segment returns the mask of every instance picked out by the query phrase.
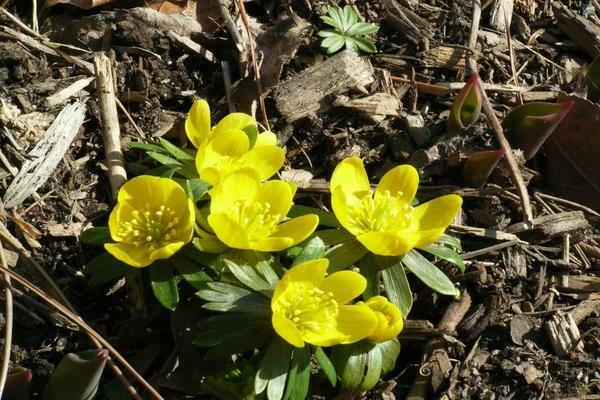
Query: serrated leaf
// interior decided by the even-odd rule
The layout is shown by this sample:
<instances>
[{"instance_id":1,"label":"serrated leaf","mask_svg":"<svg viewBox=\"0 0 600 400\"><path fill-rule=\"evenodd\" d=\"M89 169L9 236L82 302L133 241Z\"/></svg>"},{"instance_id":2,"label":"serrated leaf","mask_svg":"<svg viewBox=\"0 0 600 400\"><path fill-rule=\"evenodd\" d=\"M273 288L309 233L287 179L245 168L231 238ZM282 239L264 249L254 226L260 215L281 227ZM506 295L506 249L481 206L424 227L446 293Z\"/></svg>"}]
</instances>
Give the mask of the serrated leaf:
<instances>
[{"instance_id":1,"label":"serrated leaf","mask_svg":"<svg viewBox=\"0 0 600 400\"><path fill-rule=\"evenodd\" d=\"M341 32L345 32L346 29L345 20L342 9L339 7L329 7L328 13L332 20L335 21L335 26L338 27Z\"/></svg>"},{"instance_id":2,"label":"serrated leaf","mask_svg":"<svg viewBox=\"0 0 600 400\"><path fill-rule=\"evenodd\" d=\"M473 153L468 159L463 168L462 174L465 181L470 186L478 188L483 186L494 169L505 153L503 149L498 150L484 151Z\"/></svg>"},{"instance_id":3,"label":"serrated leaf","mask_svg":"<svg viewBox=\"0 0 600 400\"><path fill-rule=\"evenodd\" d=\"M432 244L420 249L425 251L439 258L451 263L457 267L458 267L460 271L464 273L465 269L464 259L454 250L450 248L436 244Z\"/></svg>"},{"instance_id":4,"label":"serrated leaf","mask_svg":"<svg viewBox=\"0 0 600 400\"><path fill-rule=\"evenodd\" d=\"M575 103L573 100L565 103L558 103L536 102L528 103L515 108L509 112L503 121L502 126L507 132L507 137L515 147L522 150L526 160L531 159L554 130L569 112Z\"/></svg>"},{"instance_id":5,"label":"serrated leaf","mask_svg":"<svg viewBox=\"0 0 600 400\"><path fill-rule=\"evenodd\" d=\"M321 347L315 347L314 356L325 375L332 386L335 387L337 383L337 375L334 367L331 361L324 351Z\"/></svg>"},{"instance_id":6,"label":"serrated leaf","mask_svg":"<svg viewBox=\"0 0 600 400\"><path fill-rule=\"evenodd\" d=\"M329 260L328 274L334 272L350 267L366 255L369 251L354 238L353 239L340 243L327 251L323 256Z\"/></svg>"},{"instance_id":7,"label":"serrated leaf","mask_svg":"<svg viewBox=\"0 0 600 400\"><path fill-rule=\"evenodd\" d=\"M194 161L195 157L184 150L174 145L165 139L163 138L159 138L159 142L164 149L170 154L178 160L183 161Z\"/></svg>"},{"instance_id":8,"label":"serrated leaf","mask_svg":"<svg viewBox=\"0 0 600 400\"><path fill-rule=\"evenodd\" d=\"M171 311L175 309L179 301L179 294L172 267L164 263L156 262L150 266L150 277L152 290L155 297L159 302L163 306Z\"/></svg>"},{"instance_id":9,"label":"serrated leaf","mask_svg":"<svg viewBox=\"0 0 600 400\"><path fill-rule=\"evenodd\" d=\"M247 265L242 267L238 265L234 262L227 259L223 259L224 263L236 278L245 286L257 292L265 292L271 290L271 285L267 281L260 277L252 267Z\"/></svg>"},{"instance_id":10,"label":"serrated leaf","mask_svg":"<svg viewBox=\"0 0 600 400\"><path fill-rule=\"evenodd\" d=\"M287 377L290 364L290 360L292 352L292 346L278 337L275 337L265 352L259 364L258 371L255 378L255 393L259 394L267 390L267 396L269 400L280 400L283 396Z\"/></svg>"},{"instance_id":11,"label":"serrated leaf","mask_svg":"<svg viewBox=\"0 0 600 400\"><path fill-rule=\"evenodd\" d=\"M203 305L203 309L222 312L231 312L246 313L264 315L271 315L270 303L268 298L259 294L230 284L218 282L206 282L206 289L199 290L196 295L209 303Z\"/></svg>"},{"instance_id":12,"label":"serrated leaf","mask_svg":"<svg viewBox=\"0 0 600 400\"><path fill-rule=\"evenodd\" d=\"M333 213L317 208L299 205L293 205L288 214L288 217L292 218L304 215L311 214L316 214L319 218L319 225L334 228L342 228L339 222Z\"/></svg>"},{"instance_id":13,"label":"serrated leaf","mask_svg":"<svg viewBox=\"0 0 600 400\"><path fill-rule=\"evenodd\" d=\"M261 279L267 282L272 289L279 280L278 271L282 276L283 272L276 257L268 253L264 253L245 250L238 250L232 249L224 256L228 259L234 262L242 268L248 268L252 269L259 274Z\"/></svg>"},{"instance_id":14,"label":"serrated leaf","mask_svg":"<svg viewBox=\"0 0 600 400\"><path fill-rule=\"evenodd\" d=\"M110 243L112 241L109 228L107 227L94 227L85 230L81 233L79 238L82 243L88 245L102 245L106 243Z\"/></svg>"},{"instance_id":15,"label":"serrated leaf","mask_svg":"<svg viewBox=\"0 0 600 400\"><path fill-rule=\"evenodd\" d=\"M342 32L343 32L343 30L341 26L338 26L337 22L332 18L330 16L324 15L319 17L321 18L320 19L327 24L335 28L336 28L337 31Z\"/></svg>"},{"instance_id":16,"label":"serrated leaf","mask_svg":"<svg viewBox=\"0 0 600 400\"><path fill-rule=\"evenodd\" d=\"M322 257L326 249L325 245L322 239L318 236L309 240L302 248L300 252L294 259L292 265L295 265L309 261L320 258Z\"/></svg>"},{"instance_id":17,"label":"serrated leaf","mask_svg":"<svg viewBox=\"0 0 600 400\"><path fill-rule=\"evenodd\" d=\"M345 24L345 32L353 25L358 22L358 16L354 10L350 5L346 5L343 9L343 17Z\"/></svg>"},{"instance_id":18,"label":"serrated leaf","mask_svg":"<svg viewBox=\"0 0 600 400\"><path fill-rule=\"evenodd\" d=\"M450 295L455 297L459 296L459 291L444 273L415 250L412 250L403 256L402 262L409 270L429 287L440 294Z\"/></svg>"},{"instance_id":19,"label":"serrated leaf","mask_svg":"<svg viewBox=\"0 0 600 400\"><path fill-rule=\"evenodd\" d=\"M388 299L400 309L404 318L408 316L412 307L413 301L412 294L403 264L400 262L399 262L382 270L381 273L383 283Z\"/></svg>"},{"instance_id":20,"label":"serrated leaf","mask_svg":"<svg viewBox=\"0 0 600 400\"><path fill-rule=\"evenodd\" d=\"M380 29L376 24L363 22L357 22L350 27L346 32L347 35L352 37L359 36L363 36L371 34L376 32Z\"/></svg>"},{"instance_id":21,"label":"serrated leaf","mask_svg":"<svg viewBox=\"0 0 600 400\"><path fill-rule=\"evenodd\" d=\"M477 120L481 112L482 104L482 96L481 92L480 79L478 74L473 74L463 87L459 92L450 110L450 114L448 118L448 130L460 130L466 128Z\"/></svg>"},{"instance_id":22,"label":"serrated leaf","mask_svg":"<svg viewBox=\"0 0 600 400\"><path fill-rule=\"evenodd\" d=\"M84 267L83 272L89 277L88 284L93 287L99 287L123 277L131 267L114 258L110 253L103 252L88 262Z\"/></svg>"},{"instance_id":23,"label":"serrated leaf","mask_svg":"<svg viewBox=\"0 0 600 400\"><path fill-rule=\"evenodd\" d=\"M289 370L284 399L289 400L305 400L308 393L310 378L310 366L311 354L308 346L304 346L303 348L294 348L293 353L290 370Z\"/></svg>"},{"instance_id":24,"label":"serrated leaf","mask_svg":"<svg viewBox=\"0 0 600 400\"><path fill-rule=\"evenodd\" d=\"M326 38L334 36L339 36L339 33L333 30L329 29L324 29L317 32L317 36L318 36L322 38Z\"/></svg>"}]
</instances>

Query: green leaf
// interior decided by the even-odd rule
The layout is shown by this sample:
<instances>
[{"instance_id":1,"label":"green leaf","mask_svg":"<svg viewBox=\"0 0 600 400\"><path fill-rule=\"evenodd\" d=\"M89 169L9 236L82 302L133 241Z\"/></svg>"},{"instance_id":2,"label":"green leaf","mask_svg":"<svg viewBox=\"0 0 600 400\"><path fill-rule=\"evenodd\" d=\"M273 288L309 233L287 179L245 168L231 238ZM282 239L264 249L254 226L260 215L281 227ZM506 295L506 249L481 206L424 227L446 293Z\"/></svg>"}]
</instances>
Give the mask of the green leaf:
<instances>
[{"instance_id":1,"label":"green leaf","mask_svg":"<svg viewBox=\"0 0 600 400\"><path fill-rule=\"evenodd\" d=\"M186 190L189 196L194 203L202 199L211 187L209 183L205 182L200 179L187 179L186 182Z\"/></svg>"},{"instance_id":2,"label":"green leaf","mask_svg":"<svg viewBox=\"0 0 600 400\"><path fill-rule=\"evenodd\" d=\"M350 267L358 261L368 253L367 249L355 239L353 239L340 243L326 252L324 256L329 262L328 272L331 273Z\"/></svg>"},{"instance_id":3,"label":"green leaf","mask_svg":"<svg viewBox=\"0 0 600 400\"><path fill-rule=\"evenodd\" d=\"M310 378L310 364L311 356L309 346L305 346L302 348L294 348L293 353L290 370L289 371L284 399L289 400L305 400L308 394Z\"/></svg>"},{"instance_id":4,"label":"green leaf","mask_svg":"<svg viewBox=\"0 0 600 400\"><path fill-rule=\"evenodd\" d=\"M106 252L103 252L88 262L83 269L84 274L89 276L88 284L93 287L100 287L106 284L114 281L124 276L128 272L131 267L116 259L110 254Z\"/></svg>"},{"instance_id":5,"label":"green leaf","mask_svg":"<svg viewBox=\"0 0 600 400\"><path fill-rule=\"evenodd\" d=\"M213 347L220 343L234 341L246 337L260 336L271 329L270 319L266 317L259 317L242 314L226 313L207 318L198 323L199 334L194 340L194 345L201 347Z\"/></svg>"},{"instance_id":6,"label":"green leaf","mask_svg":"<svg viewBox=\"0 0 600 400\"><path fill-rule=\"evenodd\" d=\"M381 376L382 372L383 360L383 356L379 347L375 346L369 350L367 354L367 364L365 373L362 381L359 388L366 391L372 389L378 382Z\"/></svg>"},{"instance_id":7,"label":"green leaf","mask_svg":"<svg viewBox=\"0 0 600 400\"><path fill-rule=\"evenodd\" d=\"M207 288L198 291L196 295L209 303L204 304L203 308L214 311L225 312L234 312L255 314L264 315L271 315L270 303L268 298L262 295L230 284L218 282L206 282Z\"/></svg>"},{"instance_id":8,"label":"green leaf","mask_svg":"<svg viewBox=\"0 0 600 400\"><path fill-rule=\"evenodd\" d=\"M376 257L373 253L369 253L356 263L360 269L360 273L367 279L367 286L365 290L362 295L365 300L370 298L379 294L380 286L379 282L380 278L380 271L382 268L376 261Z\"/></svg>"},{"instance_id":9,"label":"green leaf","mask_svg":"<svg viewBox=\"0 0 600 400\"><path fill-rule=\"evenodd\" d=\"M483 186L494 169L506 152L502 149L498 150L484 151L474 153L469 157L463 168L462 174L465 181L470 186L478 188Z\"/></svg>"},{"instance_id":10,"label":"green leaf","mask_svg":"<svg viewBox=\"0 0 600 400\"><path fill-rule=\"evenodd\" d=\"M439 258L449 262L453 264L458 267L460 271L464 273L465 269L464 259L454 250L450 248L436 244L432 244L426 247L420 249L425 251Z\"/></svg>"},{"instance_id":11,"label":"green leaf","mask_svg":"<svg viewBox=\"0 0 600 400\"><path fill-rule=\"evenodd\" d=\"M232 273L242 284L251 289L258 292L265 292L271 290L271 285L266 281L260 277L252 267L247 265L243 266L239 266L234 262L227 259L223 259L224 263Z\"/></svg>"},{"instance_id":12,"label":"green leaf","mask_svg":"<svg viewBox=\"0 0 600 400\"><path fill-rule=\"evenodd\" d=\"M321 47L326 49L327 54L332 54L336 52L342 48L345 44L345 38L342 36L334 36L326 38L321 42Z\"/></svg>"},{"instance_id":13,"label":"green leaf","mask_svg":"<svg viewBox=\"0 0 600 400\"><path fill-rule=\"evenodd\" d=\"M323 257L326 248L323 240L317 236L309 240L303 247L301 251L294 259L292 265L295 265Z\"/></svg>"},{"instance_id":14,"label":"green leaf","mask_svg":"<svg viewBox=\"0 0 600 400\"><path fill-rule=\"evenodd\" d=\"M342 388L359 388L363 380L368 358L367 353L374 346L364 341L351 344L334 346L331 351L331 359L341 380Z\"/></svg>"},{"instance_id":15,"label":"green leaf","mask_svg":"<svg viewBox=\"0 0 600 400\"><path fill-rule=\"evenodd\" d=\"M341 26L338 26L338 23L333 19L329 16L324 15L319 18L327 24L335 28L336 28L337 31L341 33L343 30Z\"/></svg>"},{"instance_id":16,"label":"green leaf","mask_svg":"<svg viewBox=\"0 0 600 400\"><path fill-rule=\"evenodd\" d=\"M275 272L275 268L283 274L283 272L276 257L268 253L264 253L247 250L238 250L232 249L224 255L225 258L235 263L241 267L251 269L260 275L260 279L266 281L271 289L272 289L279 280L279 275Z\"/></svg>"},{"instance_id":17,"label":"green leaf","mask_svg":"<svg viewBox=\"0 0 600 400\"><path fill-rule=\"evenodd\" d=\"M413 302L412 293L402 263L398 262L396 264L382 270L381 272L383 283L388 299L400 309L404 318L406 318L410 312Z\"/></svg>"},{"instance_id":18,"label":"green leaf","mask_svg":"<svg viewBox=\"0 0 600 400\"><path fill-rule=\"evenodd\" d=\"M197 289L201 289L206 287L206 282L212 281L211 277L203 271L203 267L192 260L177 252L172 258L172 265L191 286Z\"/></svg>"},{"instance_id":19,"label":"green leaf","mask_svg":"<svg viewBox=\"0 0 600 400\"><path fill-rule=\"evenodd\" d=\"M334 214L330 212L317 208L307 206L299 205L293 205L288 214L290 218L296 217L309 214L316 214L319 218L319 225L334 228L341 228L341 226Z\"/></svg>"},{"instance_id":20,"label":"green leaf","mask_svg":"<svg viewBox=\"0 0 600 400\"><path fill-rule=\"evenodd\" d=\"M159 152L157 153L165 152L165 149L161 146L155 143L137 142L130 142L128 146L133 149L138 149L143 150L147 152Z\"/></svg>"},{"instance_id":21,"label":"green leaf","mask_svg":"<svg viewBox=\"0 0 600 400\"><path fill-rule=\"evenodd\" d=\"M454 250L458 252L462 252L462 248L460 240L456 237L447 234L443 234L438 240L436 243L441 245L445 245L450 247L454 249Z\"/></svg>"},{"instance_id":22,"label":"green leaf","mask_svg":"<svg viewBox=\"0 0 600 400\"><path fill-rule=\"evenodd\" d=\"M267 349L259 364L258 371L255 378L255 393L259 394L267 389L267 396L269 400L280 400L283 396L290 363L290 359L292 354L292 346L278 337L275 337Z\"/></svg>"},{"instance_id":23,"label":"green leaf","mask_svg":"<svg viewBox=\"0 0 600 400\"><path fill-rule=\"evenodd\" d=\"M354 41L354 38L349 37L345 37L345 48L353 51L358 52L358 47Z\"/></svg>"},{"instance_id":24,"label":"green leaf","mask_svg":"<svg viewBox=\"0 0 600 400\"><path fill-rule=\"evenodd\" d=\"M339 34L339 33L333 30L329 29L324 29L317 32L317 34L318 36L324 38L335 36L338 36Z\"/></svg>"},{"instance_id":25,"label":"green leaf","mask_svg":"<svg viewBox=\"0 0 600 400\"><path fill-rule=\"evenodd\" d=\"M377 343L375 347L379 349L383 357L382 360L382 371L384 374L395 370L397 357L399 356L401 347L399 342L397 338L396 338L383 342Z\"/></svg>"},{"instance_id":26,"label":"green leaf","mask_svg":"<svg viewBox=\"0 0 600 400\"><path fill-rule=\"evenodd\" d=\"M109 355L107 350L102 349L100 350L89 350L77 354L69 353L64 357L56 368L50 379L46 385L41 396L42 400L89 400L93 399L97 391L100 380Z\"/></svg>"},{"instance_id":27,"label":"green leaf","mask_svg":"<svg viewBox=\"0 0 600 400\"><path fill-rule=\"evenodd\" d=\"M315 347L314 352L314 356L325 375L330 383L332 387L335 387L337 383L337 375L334 367L331 361L321 347Z\"/></svg>"},{"instance_id":28,"label":"green leaf","mask_svg":"<svg viewBox=\"0 0 600 400\"><path fill-rule=\"evenodd\" d=\"M341 32L345 32L346 28L345 21L342 9L339 7L329 7L328 12L329 15L334 22L335 20L335 26L339 27L339 28Z\"/></svg>"},{"instance_id":29,"label":"green leaf","mask_svg":"<svg viewBox=\"0 0 600 400\"><path fill-rule=\"evenodd\" d=\"M422 281L432 289L439 293L459 297L459 291L445 274L415 250L411 250L402 258L402 263Z\"/></svg>"},{"instance_id":30,"label":"green leaf","mask_svg":"<svg viewBox=\"0 0 600 400\"><path fill-rule=\"evenodd\" d=\"M174 145L165 139L159 137L159 142L164 149L170 154L178 160L183 161L195 161L195 157L184 150Z\"/></svg>"},{"instance_id":31,"label":"green leaf","mask_svg":"<svg viewBox=\"0 0 600 400\"><path fill-rule=\"evenodd\" d=\"M160 304L171 311L173 311L179 302L179 294L172 267L164 263L156 262L150 266L150 275L151 285L154 295Z\"/></svg>"},{"instance_id":32,"label":"green leaf","mask_svg":"<svg viewBox=\"0 0 600 400\"><path fill-rule=\"evenodd\" d=\"M366 53L376 53L377 49L374 43L371 41L365 38L357 37L352 37L352 39L355 45L362 51Z\"/></svg>"},{"instance_id":33,"label":"green leaf","mask_svg":"<svg viewBox=\"0 0 600 400\"><path fill-rule=\"evenodd\" d=\"M517 107L507 114L502 123L502 127L507 130L507 136L514 146L522 150L527 161L534 156L545 141L568 113L574 105L575 101L570 101L563 103L531 102Z\"/></svg>"},{"instance_id":34,"label":"green leaf","mask_svg":"<svg viewBox=\"0 0 600 400\"><path fill-rule=\"evenodd\" d=\"M148 152L147 155L159 163L165 166L174 167L181 167L183 166L182 162L179 161L162 153L158 152Z\"/></svg>"},{"instance_id":35,"label":"green leaf","mask_svg":"<svg viewBox=\"0 0 600 400\"><path fill-rule=\"evenodd\" d=\"M90 245L102 245L106 243L110 243L112 241L109 228L107 227L93 227L85 230L81 234L79 239L83 244Z\"/></svg>"},{"instance_id":36,"label":"green leaf","mask_svg":"<svg viewBox=\"0 0 600 400\"><path fill-rule=\"evenodd\" d=\"M205 358L208 360L220 360L228 358L233 354L239 354L257 349L263 348L272 337L271 333L263 331L251 336L247 336L226 341L224 341L213 347L206 353Z\"/></svg>"},{"instance_id":37,"label":"green leaf","mask_svg":"<svg viewBox=\"0 0 600 400\"><path fill-rule=\"evenodd\" d=\"M450 114L448 118L448 130L461 130L476 122L480 115L483 102L480 83L480 78L478 74L473 74L460 91L454 101L450 110Z\"/></svg>"},{"instance_id":38,"label":"green leaf","mask_svg":"<svg viewBox=\"0 0 600 400\"><path fill-rule=\"evenodd\" d=\"M325 230L321 230L314 232L311 236L311 238L315 237L319 237L323 242L327 246L337 245L338 244L352 239L355 237L351 233L344 229L327 229Z\"/></svg>"},{"instance_id":39,"label":"green leaf","mask_svg":"<svg viewBox=\"0 0 600 400\"><path fill-rule=\"evenodd\" d=\"M352 37L369 35L376 32L380 29L376 24L363 22L357 22L350 27L346 32L347 35Z\"/></svg>"},{"instance_id":40,"label":"green leaf","mask_svg":"<svg viewBox=\"0 0 600 400\"><path fill-rule=\"evenodd\" d=\"M346 5L343 9L343 18L345 25L345 32L347 32L350 27L358 22L358 16L354 10L350 5Z\"/></svg>"}]
</instances>

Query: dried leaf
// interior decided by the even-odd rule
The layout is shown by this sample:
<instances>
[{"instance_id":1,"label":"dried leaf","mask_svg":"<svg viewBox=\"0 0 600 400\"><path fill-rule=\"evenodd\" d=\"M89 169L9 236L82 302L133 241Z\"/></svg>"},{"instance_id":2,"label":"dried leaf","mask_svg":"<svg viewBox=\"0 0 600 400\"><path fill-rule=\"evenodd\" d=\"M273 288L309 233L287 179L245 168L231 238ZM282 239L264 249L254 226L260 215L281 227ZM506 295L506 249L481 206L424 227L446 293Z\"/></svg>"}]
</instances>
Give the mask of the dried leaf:
<instances>
[{"instance_id":1,"label":"dried leaf","mask_svg":"<svg viewBox=\"0 0 600 400\"><path fill-rule=\"evenodd\" d=\"M196 12L196 0L159 0L161 1L156 1L149 4L149 7L164 14L173 14L180 13L192 16L195 16Z\"/></svg>"},{"instance_id":2,"label":"dried leaf","mask_svg":"<svg viewBox=\"0 0 600 400\"><path fill-rule=\"evenodd\" d=\"M504 150L493 150L489 151L483 151L472 154L464 165L463 172L463 177L467 184L474 187L480 187L484 185L489 176L500 160L504 155Z\"/></svg>"},{"instance_id":3,"label":"dried leaf","mask_svg":"<svg viewBox=\"0 0 600 400\"><path fill-rule=\"evenodd\" d=\"M482 100L480 83L480 79L477 74L473 74L458 94L452 106L448 120L448 130L457 130L466 128L477 120L481 112L482 104Z\"/></svg>"},{"instance_id":4,"label":"dried leaf","mask_svg":"<svg viewBox=\"0 0 600 400\"><path fill-rule=\"evenodd\" d=\"M47 8L59 4L66 4L74 6L80 8L85 9L89 9L107 4L117 0L47 0L44 4L43 8Z\"/></svg>"},{"instance_id":5,"label":"dried leaf","mask_svg":"<svg viewBox=\"0 0 600 400\"><path fill-rule=\"evenodd\" d=\"M514 146L522 150L527 161L531 159L550 135L572 108L574 104L574 101L562 103L533 102L514 108L505 118L502 123L503 128L507 130L507 136Z\"/></svg>"},{"instance_id":6,"label":"dried leaf","mask_svg":"<svg viewBox=\"0 0 600 400\"><path fill-rule=\"evenodd\" d=\"M554 194L579 202L596 209L600 209L600 164L598 156L600 152L600 106L581 98L560 93L558 98L559 102L574 101L575 105L570 112L557 127L544 147L547 154L547 169L546 182Z\"/></svg>"}]
</instances>

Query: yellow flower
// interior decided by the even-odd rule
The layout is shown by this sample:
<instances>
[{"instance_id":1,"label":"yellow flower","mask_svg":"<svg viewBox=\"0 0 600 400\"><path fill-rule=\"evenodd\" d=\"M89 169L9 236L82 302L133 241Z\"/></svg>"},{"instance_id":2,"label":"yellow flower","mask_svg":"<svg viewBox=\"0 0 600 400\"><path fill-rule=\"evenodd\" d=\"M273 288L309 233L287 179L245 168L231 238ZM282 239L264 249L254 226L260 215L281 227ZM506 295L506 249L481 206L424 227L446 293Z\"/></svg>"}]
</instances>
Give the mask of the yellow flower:
<instances>
[{"instance_id":1,"label":"yellow flower","mask_svg":"<svg viewBox=\"0 0 600 400\"><path fill-rule=\"evenodd\" d=\"M231 248L248 249L267 252L284 250L304 240L313 233L319 222L317 215L305 215L282 222L293 204L293 198L296 188L293 184L278 180L261 183L257 171L251 168L247 168L233 172L218 186L211 193L210 214L207 219L210 226L219 240Z\"/></svg>"},{"instance_id":2,"label":"yellow flower","mask_svg":"<svg viewBox=\"0 0 600 400\"><path fill-rule=\"evenodd\" d=\"M325 259L317 259L293 267L287 271L276 287L272 299L272 324L277 334L293 346L302 347L307 343L319 346L332 346L338 344L347 344L359 341L370 335L378 324L376 314L369 308L362 305L347 305L366 289L366 279L358 273L351 271L341 271L325 276L329 261Z\"/></svg>"},{"instance_id":3,"label":"yellow flower","mask_svg":"<svg viewBox=\"0 0 600 400\"><path fill-rule=\"evenodd\" d=\"M271 132L264 132L258 135L253 149L247 134L242 129L231 129L219 133L199 149L196 158L196 166L201 179L215 186L230 174L242 168L253 168L258 172L260 181L267 179L276 173L282 166L285 158L284 150L276 146L276 136Z\"/></svg>"},{"instance_id":4,"label":"yellow flower","mask_svg":"<svg viewBox=\"0 0 600 400\"><path fill-rule=\"evenodd\" d=\"M403 319L402 314L396 305L388 301L388 299L382 296L375 296L370 298L364 303L357 303L366 306L374 312L377 317L378 322L374 330L366 339L373 342L381 342L389 340L396 337L403 330Z\"/></svg>"},{"instance_id":5,"label":"yellow flower","mask_svg":"<svg viewBox=\"0 0 600 400\"><path fill-rule=\"evenodd\" d=\"M440 237L459 211L462 204L461 197L453 194L440 197L415 207L410 205L416 193L419 181L418 173L414 167L407 165L395 167L384 175L374 193L370 190L369 180L361 160L355 156L344 160L338 164L331 178L332 208L341 225L352 234L372 253L387 256L400 256L415 248L424 247L434 242Z\"/></svg>"},{"instance_id":6,"label":"yellow flower","mask_svg":"<svg viewBox=\"0 0 600 400\"><path fill-rule=\"evenodd\" d=\"M215 127L211 127L210 107L204 99L197 99L194 103L187 116L185 123L185 129L189 140L197 149L206 143L217 134L231 130L242 130L251 135L256 135L257 131L256 122L252 116L244 113L231 113L221 120Z\"/></svg>"},{"instance_id":7,"label":"yellow flower","mask_svg":"<svg viewBox=\"0 0 600 400\"><path fill-rule=\"evenodd\" d=\"M128 181L119 189L118 202L109 217L109 227L112 239L117 243L105 244L105 249L116 258L134 267L144 267L150 265L155 260L168 258L192 239L195 209L193 203L187 196L183 188L170 179L151 176L139 176Z\"/></svg>"}]
</instances>

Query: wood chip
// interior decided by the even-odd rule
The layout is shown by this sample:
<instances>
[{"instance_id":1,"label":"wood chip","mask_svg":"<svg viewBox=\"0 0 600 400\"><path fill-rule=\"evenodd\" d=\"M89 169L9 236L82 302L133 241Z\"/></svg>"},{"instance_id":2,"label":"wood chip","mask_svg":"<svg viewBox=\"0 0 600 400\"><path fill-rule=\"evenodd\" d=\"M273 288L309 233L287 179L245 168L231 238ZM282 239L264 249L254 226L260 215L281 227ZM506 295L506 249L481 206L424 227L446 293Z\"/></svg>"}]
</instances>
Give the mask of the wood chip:
<instances>
[{"instance_id":1,"label":"wood chip","mask_svg":"<svg viewBox=\"0 0 600 400\"><path fill-rule=\"evenodd\" d=\"M593 58L597 57L600 53L600 27L589 19L577 14L564 5L559 1L552 2L552 8L557 18L559 28Z\"/></svg>"},{"instance_id":2,"label":"wood chip","mask_svg":"<svg viewBox=\"0 0 600 400\"><path fill-rule=\"evenodd\" d=\"M28 160L23 163L19 172L7 190L4 196L4 206L8 209L18 206L29 196L47 181L66 152L68 148L78 133L84 121L86 110L85 103L78 101L67 106L60 112L46 132L46 134L28 154Z\"/></svg>"},{"instance_id":3,"label":"wood chip","mask_svg":"<svg viewBox=\"0 0 600 400\"><path fill-rule=\"evenodd\" d=\"M275 90L274 97L277 107L286 120L291 123L319 111L323 98L333 94L341 94L352 88L362 87L373 82L375 78L373 68L367 59L361 57L353 51L347 50L303 71L278 85Z\"/></svg>"},{"instance_id":4,"label":"wood chip","mask_svg":"<svg viewBox=\"0 0 600 400\"><path fill-rule=\"evenodd\" d=\"M400 104L398 98L392 94L384 93L375 93L375 94L359 99L349 99L345 96L338 96L332 105L343 107L356 111L367 117L376 123L382 122L387 116L395 116L399 115Z\"/></svg>"},{"instance_id":5,"label":"wood chip","mask_svg":"<svg viewBox=\"0 0 600 400\"><path fill-rule=\"evenodd\" d=\"M519 314L514 316L511 320L510 325L510 332L511 340L516 344L521 346L524 345L524 339L527 339L528 334L535 328L535 325L529 316Z\"/></svg>"},{"instance_id":6,"label":"wood chip","mask_svg":"<svg viewBox=\"0 0 600 400\"><path fill-rule=\"evenodd\" d=\"M583 343L579 341L580 335L579 329L570 314L555 314L545 325L549 339L557 355L563 358L567 358L571 351L583 351Z\"/></svg>"},{"instance_id":7,"label":"wood chip","mask_svg":"<svg viewBox=\"0 0 600 400\"><path fill-rule=\"evenodd\" d=\"M526 225L520 223L512 225L506 228L506 231L512 233L523 233L523 238L534 239L543 239L555 237L570 232L589 228L590 226L583 212L579 211L570 211L549 215L545 215L534 219L532 223L533 227L529 231Z\"/></svg>"},{"instance_id":8,"label":"wood chip","mask_svg":"<svg viewBox=\"0 0 600 400\"><path fill-rule=\"evenodd\" d=\"M594 312L600 312L600 293L591 293L587 299L583 301L575 308L569 312L576 324L578 324L582 321L589 315Z\"/></svg>"},{"instance_id":9,"label":"wood chip","mask_svg":"<svg viewBox=\"0 0 600 400\"><path fill-rule=\"evenodd\" d=\"M582 293L587 293L600 292L600 277L593 276L573 275L564 275L559 278L558 285L559 289L564 291Z\"/></svg>"}]
</instances>

